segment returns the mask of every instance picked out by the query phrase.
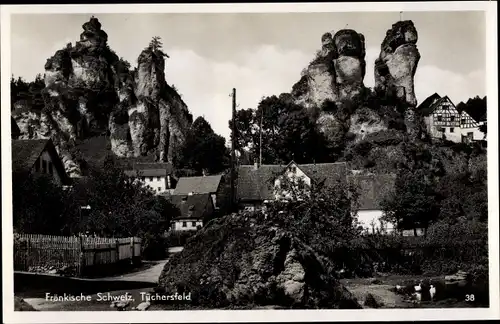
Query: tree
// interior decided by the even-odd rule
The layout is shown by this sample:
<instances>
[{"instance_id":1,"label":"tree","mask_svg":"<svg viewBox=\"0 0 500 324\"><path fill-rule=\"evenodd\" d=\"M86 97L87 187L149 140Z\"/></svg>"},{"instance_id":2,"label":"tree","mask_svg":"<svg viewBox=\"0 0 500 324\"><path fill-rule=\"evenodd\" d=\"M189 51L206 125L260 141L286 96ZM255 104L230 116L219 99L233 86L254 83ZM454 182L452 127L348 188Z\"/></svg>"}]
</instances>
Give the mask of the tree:
<instances>
[{"instance_id":1,"label":"tree","mask_svg":"<svg viewBox=\"0 0 500 324\"><path fill-rule=\"evenodd\" d=\"M328 159L328 152L325 139L316 127L314 117L303 107L294 103L289 96L283 94L278 97L274 96L263 98L260 102L256 110L251 109L239 110L236 116L236 149L249 151L253 159L259 159L262 147L262 163L276 164L287 163L291 160L301 163L308 163L324 161ZM232 120L228 123L232 128ZM262 133L262 145L260 139Z\"/></svg>"},{"instance_id":2,"label":"tree","mask_svg":"<svg viewBox=\"0 0 500 324\"><path fill-rule=\"evenodd\" d=\"M395 183L395 188L382 200L381 205L384 215L383 220L394 224L400 229L413 229L416 237L417 234L417 228L421 227L427 229L430 223L438 218L439 210L439 199L432 183L426 173L423 169L415 169L413 170L402 168L398 171Z\"/></svg>"},{"instance_id":3,"label":"tree","mask_svg":"<svg viewBox=\"0 0 500 324\"><path fill-rule=\"evenodd\" d=\"M194 170L199 174L206 170L209 174L219 173L228 167L229 152L225 145L225 140L222 136L215 134L210 125L203 117L198 117L193 123L186 137L186 139L180 151L180 156L178 156L175 163L180 168L190 169Z\"/></svg>"},{"instance_id":4,"label":"tree","mask_svg":"<svg viewBox=\"0 0 500 324\"><path fill-rule=\"evenodd\" d=\"M169 57L167 54L163 52L163 44L161 40L161 37L157 36L154 36L150 42L148 47L153 53L157 53L163 56Z\"/></svg>"},{"instance_id":5,"label":"tree","mask_svg":"<svg viewBox=\"0 0 500 324\"><path fill-rule=\"evenodd\" d=\"M54 183L51 178L45 175L20 174L14 173L12 181L13 185L12 189L13 201L13 225L17 232L22 233L33 233L55 235L60 234L61 229L65 227L67 221L65 212L66 202L71 201L68 196L67 192L63 191L61 187Z\"/></svg>"}]
</instances>

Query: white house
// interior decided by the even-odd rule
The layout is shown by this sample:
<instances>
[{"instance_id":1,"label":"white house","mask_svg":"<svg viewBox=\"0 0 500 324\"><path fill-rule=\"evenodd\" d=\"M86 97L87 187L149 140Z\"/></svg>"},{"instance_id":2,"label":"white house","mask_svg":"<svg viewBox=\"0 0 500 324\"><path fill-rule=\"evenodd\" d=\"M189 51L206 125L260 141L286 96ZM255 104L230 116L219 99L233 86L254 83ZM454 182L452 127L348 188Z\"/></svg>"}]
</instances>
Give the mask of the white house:
<instances>
[{"instance_id":1,"label":"white house","mask_svg":"<svg viewBox=\"0 0 500 324\"><path fill-rule=\"evenodd\" d=\"M237 172L238 176L236 184L236 197L239 209L252 210L260 209L266 201L272 201L278 199L284 199L292 197L290 192L282 188L283 178L286 177L290 183L297 183L295 189L301 194L307 194L310 188L320 181L327 185L331 185L335 184L337 180L345 181L346 177L346 163L329 163L307 164L298 164L293 161L286 165L243 165L239 166Z\"/></svg>"},{"instance_id":2,"label":"white house","mask_svg":"<svg viewBox=\"0 0 500 324\"><path fill-rule=\"evenodd\" d=\"M441 97L436 93L422 102L417 109L423 116L428 133L434 138L441 138L458 143L462 142L486 140L485 133L481 132L479 127L486 122L486 114L481 114L481 120L476 120L465 110L459 110L447 96Z\"/></svg>"},{"instance_id":3,"label":"white house","mask_svg":"<svg viewBox=\"0 0 500 324\"><path fill-rule=\"evenodd\" d=\"M157 194L173 193L176 184L176 180L173 173L173 167L171 163L135 163L133 170L126 170L125 173L127 176L135 178L139 181L141 181L144 185L149 187Z\"/></svg>"},{"instance_id":4,"label":"white house","mask_svg":"<svg viewBox=\"0 0 500 324\"><path fill-rule=\"evenodd\" d=\"M358 208L357 215L358 221L365 231L369 233L374 233L380 231L381 233L390 234L394 233L395 228L394 224L382 221L384 213L381 208L380 203L389 192L393 189L396 177L394 174L361 174L352 172L354 173L348 176L348 181L359 189Z\"/></svg>"},{"instance_id":5,"label":"white house","mask_svg":"<svg viewBox=\"0 0 500 324\"><path fill-rule=\"evenodd\" d=\"M171 230L184 231L197 230L203 226L204 220L209 218L214 212L214 206L210 194L191 194L187 195L173 195L169 197L170 201L179 209L180 214L172 219L171 224Z\"/></svg>"},{"instance_id":6,"label":"white house","mask_svg":"<svg viewBox=\"0 0 500 324\"><path fill-rule=\"evenodd\" d=\"M37 140L12 140L12 170L13 174L27 173L36 174L44 174L48 175L57 183L61 185L67 185L71 182L66 172L62 161L51 139L39 139Z\"/></svg>"}]
</instances>

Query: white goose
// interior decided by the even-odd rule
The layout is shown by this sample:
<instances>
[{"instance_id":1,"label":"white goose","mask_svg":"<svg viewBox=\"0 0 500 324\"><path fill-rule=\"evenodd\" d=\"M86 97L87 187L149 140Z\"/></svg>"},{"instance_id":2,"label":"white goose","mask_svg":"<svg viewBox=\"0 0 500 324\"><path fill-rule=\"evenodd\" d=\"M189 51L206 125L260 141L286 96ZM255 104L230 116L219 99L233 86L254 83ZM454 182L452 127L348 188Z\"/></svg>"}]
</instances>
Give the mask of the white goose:
<instances>
[{"instance_id":1,"label":"white goose","mask_svg":"<svg viewBox=\"0 0 500 324\"><path fill-rule=\"evenodd\" d=\"M422 288L422 280L421 280L418 285L414 286L415 293L416 292L421 292Z\"/></svg>"},{"instance_id":2,"label":"white goose","mask_svg":"<svg viewBox=\"0 0 500 324\"><path fill-rule=\"evenodd\" d=\"M430 293L430 297L431 301L433 300L436 293L436 287L432 284L430 284L429 293Z\"/></svg>"}]
</instances>

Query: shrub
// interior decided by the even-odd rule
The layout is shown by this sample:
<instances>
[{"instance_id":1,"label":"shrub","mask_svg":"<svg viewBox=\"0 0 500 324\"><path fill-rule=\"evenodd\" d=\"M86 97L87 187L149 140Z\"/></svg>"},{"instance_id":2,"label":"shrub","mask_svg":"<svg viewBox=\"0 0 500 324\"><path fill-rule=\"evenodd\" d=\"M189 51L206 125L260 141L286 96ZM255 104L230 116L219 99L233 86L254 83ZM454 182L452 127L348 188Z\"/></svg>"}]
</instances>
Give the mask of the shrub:
<instances>
[{"instance_id":1,"label":"shrub","mask_svg":"<svg viewBox=\"0 0 500 324\"><path fill-rule=\"evenodd\" d=\"M165 237L157 234L152 234L146 233L142 238L143 252L142 250L143 259L150 260L156 260L165 259L168 255L168 243Z\"/></svg>"},{"instance_id":2,"label":"shrub","mask_svg":"<svg viewBox=\"0 0 500 324\"><path fill-rule=\"evenodd\" d=\"M190 238L197 234L197 231L180 231L172 230L168 232L167 232L165 236L165 244L169 247L180 246L184 246Z\"/></svg>"}]
</instances>

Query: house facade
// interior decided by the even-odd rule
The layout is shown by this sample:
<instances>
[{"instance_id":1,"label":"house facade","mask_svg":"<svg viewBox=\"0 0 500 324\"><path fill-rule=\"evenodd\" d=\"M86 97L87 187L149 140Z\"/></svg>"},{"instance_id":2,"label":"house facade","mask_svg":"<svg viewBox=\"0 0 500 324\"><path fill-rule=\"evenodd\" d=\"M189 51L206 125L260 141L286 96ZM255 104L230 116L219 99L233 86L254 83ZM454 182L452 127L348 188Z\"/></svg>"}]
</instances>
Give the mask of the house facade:
<instances>
[{"instance_id":1,"label":"house facade","mask_svg":"<svg viewBox=\"0 0 500 324\"><path fill-rule=\"evenodd\" d=\"M173 193L176 183L173 171L173 167L171 163L135 163L132 170L126 170L125 173L128 176L136 179L152 189L157 195L164 194L169 194Z\"/></svg>"},{"instance_id":2,"label":"house facade","mask_svg":"<svg viewBox=\"0 0 500 324\"><path fill-rule=\"evenodd\" d=\"M353 173L347 177L349 183L355 186L359 190L358 193L357 219L360 225L363 229L365 233L375 233L379 232L385 234L393 234L395 231L395 225L382 220L384 213L382 210L380 203L384 198L394 187L396 176L392 174L360 174Z\"/></svg>"},{"instance_id":3,"label":"house facade","mask_svg":"<svg viewBox=\"0 0 500 324\"><path fill-rule=\"evenodd\" d=\"M236 183L236 199L239 209L250 211L261 209L268 202L279 199L287 199L293 196L290 187L299 194L308 194L309 190L317 183L323 182L326 185L332 185L339 181L345 181L347 168L345 163L298 164L292 161L287 165L243 165L239 166L237 171L238 177ZM285 181L290 184L296 184L296 186L282 186Z\"/></svg>"},{"instance_id":4,"label":"house facade","mask_svg":"<svg viewBox=\"0 0 500 324\"><path fill-rule=\"evenodd\" d=\"M182 196L202 194L207 194L211 197L214 208L217 210L220 208L221 192L222 186L224 181L222 175L207 175L209 176L181 177L180 177L177 184L175 189L172 194L174 196Z\"/></svg>"},{"instance_id":5,"label":"house facade","mask_svg":"<svg viewBox=\"0 0 500 324\"><path fill-rule=\"evenodd\" d=\"M188 195L173 195L169 197L170 201L180 210L180 214L171 221L171 230L180 231L187 231L198 230L203 226L204 220L210 218L213 214L215 209L210 194L190 194Z\"/></svg>"},{"instance_id":6,"label":"house facade","mask_svg":"<svg viewBox=\"0 0 500 324\"><path fill-rule=\"evenodd\" d=\"M55 182L61 185L68 185L71 181L65 170L64 165L51 139L39 139L37 140L12 140L12 170L13 174L29 173L34 174L42 174L50 176Z\"/></svg>"},{"instance_id":7,"label":"house facade","mask_svg":"<svg viewBox=\"0 0 500 324\"><path fill-rule=\"evenodd\" d=\"M485 133L481 132L480 127L485 121L485 115L483 121L475 120L467 111L458 109L449 98L449 96L441 97L436 93L425 100L417 109L423 116L427 130L432 138L437 138L444 139L458 143L462 142L479 141L485 140Z\"/></svg>"}]
</instances>

